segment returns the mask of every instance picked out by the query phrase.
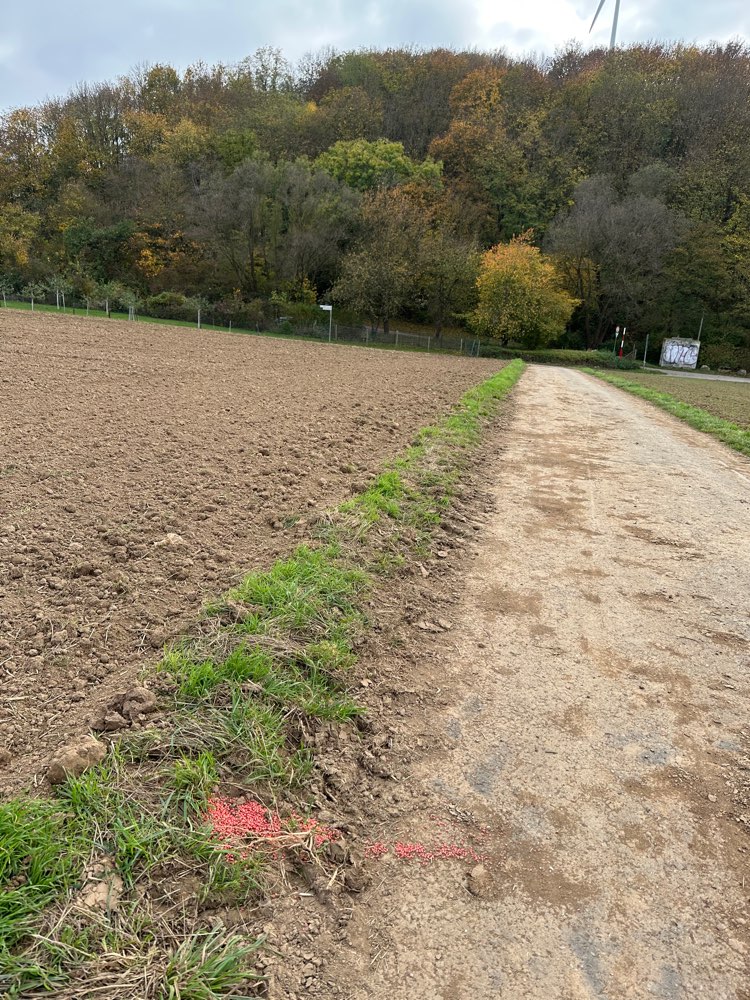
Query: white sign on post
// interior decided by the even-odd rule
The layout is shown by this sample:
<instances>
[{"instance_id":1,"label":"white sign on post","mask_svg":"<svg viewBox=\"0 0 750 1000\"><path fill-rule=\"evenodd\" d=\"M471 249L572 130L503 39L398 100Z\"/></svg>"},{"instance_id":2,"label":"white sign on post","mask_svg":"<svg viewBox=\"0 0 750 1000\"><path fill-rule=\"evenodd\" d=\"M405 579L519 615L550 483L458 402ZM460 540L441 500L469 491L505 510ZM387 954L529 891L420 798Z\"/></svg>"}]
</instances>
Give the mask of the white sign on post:
<instances>
[{"instance_id":1,"label":"white sign on post","mask_svg":"<svg viewBox=\"0 0 750 1000\"><path fill-rule=\"evenodd\" d=\"M332 314L333 306L329 304L320 304L319 309L329 312L329 330L328 339L329 343L331 342L332 324Z\"/></svg>"}]
</instances>

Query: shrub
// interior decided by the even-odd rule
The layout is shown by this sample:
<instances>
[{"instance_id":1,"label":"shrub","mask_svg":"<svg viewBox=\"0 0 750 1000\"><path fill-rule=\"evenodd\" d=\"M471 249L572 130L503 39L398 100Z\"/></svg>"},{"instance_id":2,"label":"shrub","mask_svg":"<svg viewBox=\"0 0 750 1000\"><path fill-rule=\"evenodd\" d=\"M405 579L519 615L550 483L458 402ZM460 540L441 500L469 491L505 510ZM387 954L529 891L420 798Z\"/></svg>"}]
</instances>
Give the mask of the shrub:
<instances>
[{"instance_id":1,"label":"shrub","mask_svg":"<svg viewBox=\"0 0 750 1000\"><path fill-rule=\"evenodd\" d=\"M189 310L189 301L183 294L166 291L146 298L144 305L144 311L150 316L169 319L185 319Z\"/></svg>"},{"instance_id":2,"label":"shrub","mask_svg":"<svg viewBox=\"0 0 750 1000\"><path fill-rule=\"evenodd\" d=\"M702 345L699 358L699 364L708 366L712 368L725 368L735 370L741 369L750 370L750 348L744 348L724 343Z\"/></svg>"}]
</instances>

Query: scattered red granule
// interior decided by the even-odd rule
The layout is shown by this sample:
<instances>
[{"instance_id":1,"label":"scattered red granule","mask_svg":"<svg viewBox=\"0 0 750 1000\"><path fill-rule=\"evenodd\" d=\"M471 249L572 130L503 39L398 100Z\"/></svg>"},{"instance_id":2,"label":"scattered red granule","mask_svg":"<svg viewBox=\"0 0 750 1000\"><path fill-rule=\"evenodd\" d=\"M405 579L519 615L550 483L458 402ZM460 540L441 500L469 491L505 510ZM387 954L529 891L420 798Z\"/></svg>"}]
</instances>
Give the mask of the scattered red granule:
<instances>
[{"instance_id":1,"label":"scattered red granule","mask_svg":"<svg viewBox=\"0 0 750 1000\"><path fill-rule=\"evenodd\" d=\"M239 802L217 796L209 801L205 818L212 829L216 840L226 849L229 860L243 859L264 847L274 854L286 847L294 848L305 845L319 847L340 837L337 831L322 825L312 817L305 818L293 812L287 818L255 801ZM392 852L397 859L425 864L435 861L459 860L480 863L487 859L467 843L458 843L453 840L438 839L430 845L417 841L373 842L364 849L365 859L380 859ZM439 817L431 817L441 837L466 835L465 827ZM487 828L472 831L472 835L481 839L487 837Z\"/></svg>"},{"instance_id":2,"label":"scattered red granule","mask_svg":"<svg viewBox=\"0 0 750 1000\"><path fill-rule=\"evenodd\" d=\"M335 830L321 825L313 818L292 813L286 818L255 801L239 802L224 798L216 797L209 800L205 818L219 843L242 858L247 857L250 852L267 844L274 852L283 847L300 846L310 839L311 834L314 846L319 847L328 842L338 839L339 835ZM235 854L228 856L233 861Z\"/></svg>"},{"instance_id":3,"label":"scattered red granule","mask_svg":"<svg viewBox=\"0 0 750 1000\"><path fill-rule=\"evenodd\" d=\"M406 842L396 841L390 846L384 842L378 841L366 847L364 853L366 859L380 859L392 850L396 858L405 861L416 861L425 864L438 860L469 860L475 863L480 863L488 859L485 855L478 854L471 846L452 843L438 843L429 846L420 842Z\"/></svg>"},{"instance_id":4,"label":"scattered red granule","mask_svg":"<svg viewBox=\"0 0 750 1000\"><path fill-rule=\"evenodd\" d=\"M396 841L393 846L394 852L397 858L406 861L416 860L424 864L437 860L470 860L476 863L486 860L485 856L479 855L474 849L469 846L450 843L440 843L430 846L417 842L407 843Z\"/></svg>"},{"instance_id":5,"label":"scattered red granule","mask_svg":"<svg viewBox=\"0 0 750 1000\"><path fill-rule=\"evenodd\" d=\"M364 857L376 859L383 857L389 850L388 845L379 841L367 846L364 852Z\"/></svg>"},{"instance_id":6,"label":"scattered red granule","mask_svg":"<svg viewBox=\"0 0 750 1000\"><path fill-rule=\"evenodd\" d=\"M422 864L427 864L434 861L451 860L469 861L480 863L487 860L487 856L480 854L469 844L464 841L469 835L465 825L432 814L429 818L437 828L436 841L429 845L419 841L409 842L395 841L390 845L382 841L374 842L365 848L364 855L366 859L380 859L390 852L399 860L408 861L416 861ZM472 827L470 836L474 838L485 839L490 831L485 827ZM456 839L463 840L463 843L455 842ZM454 838L448 841L447 837Z\"/></svg>"}]
</instances>

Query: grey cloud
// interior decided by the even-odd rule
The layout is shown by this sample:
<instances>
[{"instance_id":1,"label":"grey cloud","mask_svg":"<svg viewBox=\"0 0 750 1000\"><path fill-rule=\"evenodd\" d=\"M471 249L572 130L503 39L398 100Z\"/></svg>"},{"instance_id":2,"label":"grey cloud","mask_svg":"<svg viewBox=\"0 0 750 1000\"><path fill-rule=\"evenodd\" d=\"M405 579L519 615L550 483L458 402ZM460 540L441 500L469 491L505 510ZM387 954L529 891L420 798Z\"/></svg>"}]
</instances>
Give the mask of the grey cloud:
<instances>
[{"instance_id":1,"label":"grey cloud","mask_svg":"<svg viewBox=\"0 0 750 1000\"><path fill-rule=\"evenodd\" d=\"M549 40L541 25L515 26L497 23L489 36L482 33L473 0L318 0L314 3L297 0L250 0L241 4L234 0L126 0L116 5L100 0L73 0L62 15L60 5L52 0L28 0L5 9L0 37L0 109L64 94L78 82L117 78L141 62L168 62L182 69L195 61L232 63L268 43L281 48L292 61L327 44L339 49L404 45L505 48L512 52L549 51ZM750 34L750 12L739 0L716 0L708 6L701 0L665 0L657 5L645 0L622 0L620 40L625 43L656 38L706 41ZM579 2L575 8L583 21L592 16L596 4ZM558 42L561 46L576 32L573 26ZM608 23L610 15L606 9L601 16Z\"/></svg>"}]
</instances>

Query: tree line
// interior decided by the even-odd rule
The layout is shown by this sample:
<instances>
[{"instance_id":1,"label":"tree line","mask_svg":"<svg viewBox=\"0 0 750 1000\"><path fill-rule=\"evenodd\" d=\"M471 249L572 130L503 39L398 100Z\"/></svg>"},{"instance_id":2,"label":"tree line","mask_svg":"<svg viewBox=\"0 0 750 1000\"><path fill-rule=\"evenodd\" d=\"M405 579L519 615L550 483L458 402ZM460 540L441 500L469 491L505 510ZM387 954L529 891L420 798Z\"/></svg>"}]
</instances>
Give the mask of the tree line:
<instances>
[{"instance_id":1,"label":"tree line","mask_svg":"<svg viewBox=\"0 0 750 1000\"><path fill-rule=\"evenodd\" d=\"M228 317L311 316L321 299L386 329L396 316L444 328L467 325L504 340L595 348L611 337L615 323L650 337L695 336L702 324L704 341L729 359L750 348L750 48L733 42L725 46L640 45L608 52L570 46L543 61L511 58L501 52L396 50L316 53L292 66L278 50L262 49L236 65L192 66L182 73L168 65L145 66L114 82L81 85L65 97L6 112L0 120L0 276L5 292L50 289L84 298L175 309L186 300L210 303ZM544 317L537 324L511 322L514 301ZM544 304L533 291L540 283L552 297Z\"/></svg>"}]
</instances>

